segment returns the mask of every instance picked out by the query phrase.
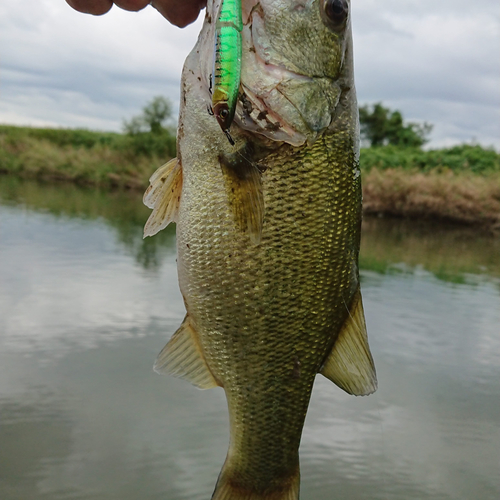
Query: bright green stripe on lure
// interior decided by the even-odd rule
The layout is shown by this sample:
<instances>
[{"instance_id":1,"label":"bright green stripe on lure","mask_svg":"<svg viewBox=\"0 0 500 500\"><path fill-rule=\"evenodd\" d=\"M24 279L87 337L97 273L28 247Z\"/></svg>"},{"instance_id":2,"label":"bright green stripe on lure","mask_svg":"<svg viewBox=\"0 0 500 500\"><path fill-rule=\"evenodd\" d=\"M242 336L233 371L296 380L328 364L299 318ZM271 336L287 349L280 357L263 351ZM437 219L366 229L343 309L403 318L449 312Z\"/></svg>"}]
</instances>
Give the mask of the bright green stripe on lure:
<instances>
[{"instance_id":1,"label":"bright green stripe on lure","mask_svg":"<svg viewBox=\"0 0 500 500\"><path fill-rule=\"evenodd\" d=\"M241 61L242 43L241 39L242 21L241 0L223 0L216 24L215 47L213 75L213 83L212 104L214 114L220 126L232 144L234 143L228 131L233 120L235 112L241 75Z\"/></svg>"}]
</instances>

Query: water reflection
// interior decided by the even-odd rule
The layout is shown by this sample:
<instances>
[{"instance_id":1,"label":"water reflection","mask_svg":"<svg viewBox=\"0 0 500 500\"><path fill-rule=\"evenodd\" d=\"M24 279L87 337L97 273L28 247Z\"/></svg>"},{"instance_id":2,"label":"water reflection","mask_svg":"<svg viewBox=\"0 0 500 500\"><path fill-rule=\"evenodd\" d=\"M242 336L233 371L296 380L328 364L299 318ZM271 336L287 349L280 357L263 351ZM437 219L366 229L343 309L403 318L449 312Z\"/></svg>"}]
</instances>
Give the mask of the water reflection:
<instances>
[{"instance_id":1,"label":"water reflection","mask_svg":"<svg viewBox=\"0 0 500 500\"><path fill-rule=\"evenodd\" d=\"M222 390L198 391L182 380L154 375L151 362L183 318L184 307L177 285L174 230L142 242L142 227L149 212L140 202L140 195L126 192L107 193L65 185L44 186L0 177L0 498L4 500L134 500L140 499L208 500L227 449L227 412ZM366 220L364 225L361 270L367 322L380 382L380 391L368 398L352 398L319 376L316 383L301 445L302 500L360 499L495 500L499 499L498 466L500 462L500 285L499 238L453 227L421 225L402 221Z\"/></svg>"},{"instance_id":2,"label":"water reflection","mask_svg":"<svg viewBox=\"0 0 500 500\"><path fill-rule=\"evenodd\" d=\"M124 250L135 257L136 261L145 268L150 268L154 269L160 266L165 247L175 253L175 227L171 226L154 237L143 240L143 231L144 223L151 211L142 204L140 194L132 191L106 191L63 183L59 184L47 184L0 175L0 199L4 206L21 206L28 210L49 214L59 219L77 219L80 225L85 221L98 221L113 229L117 237L117 241L122 244ZM6 238L10 233L6 230L2 238Z\"/></svg>"},{"instance_id":3,"label":"water reflection","mask_svg":"<svg viewBox=\"0 0 500 500\"><path fill-rule=\"evenodd\" d=\"M389 219L366 218L363 222L363 232L360 264L361 268L376 271L380 273L395 272L411 272L415 270L424 269L430 272L436 277L445 281L460 283L477 280L480 275L487 280L496 279L500 284L500 236L487 232L481 232L476 228L399 219Z\"/></svg>"}]
</instances>

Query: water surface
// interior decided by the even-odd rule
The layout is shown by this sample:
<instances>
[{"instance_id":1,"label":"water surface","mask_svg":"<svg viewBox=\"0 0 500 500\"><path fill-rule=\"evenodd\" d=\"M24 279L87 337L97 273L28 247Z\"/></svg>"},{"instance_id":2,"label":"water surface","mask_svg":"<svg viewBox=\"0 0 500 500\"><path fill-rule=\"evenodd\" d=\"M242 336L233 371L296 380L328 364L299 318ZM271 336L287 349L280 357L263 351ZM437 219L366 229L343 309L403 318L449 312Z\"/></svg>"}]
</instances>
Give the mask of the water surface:
<instances>
[{"instance_id":1,"label":"water surface","mask_svg":"<svg viewBox=\"0 0 500 500\"><path fill-rule=\"evenodd\" d=\"M172 227L143 242L141 229L149 211L140 205L140 194L107 193L65 185L51 186L0 177L0 499L5 500L135 500L139 499L208 500L227 450L227 410L222 390L199 391L183 381L154 374L151 368L154 358L184 317L184 306L178 289L175 262L175 232ZM499 500L500 484L500 238L468 229L395 221L368 219L364 225L361 265L362 287L370 339L379 377L379 391L366 399L349 396L322 377L317 378L301 446L302 500L416 499L421 500Z\"/></svg>"}]
</instances>

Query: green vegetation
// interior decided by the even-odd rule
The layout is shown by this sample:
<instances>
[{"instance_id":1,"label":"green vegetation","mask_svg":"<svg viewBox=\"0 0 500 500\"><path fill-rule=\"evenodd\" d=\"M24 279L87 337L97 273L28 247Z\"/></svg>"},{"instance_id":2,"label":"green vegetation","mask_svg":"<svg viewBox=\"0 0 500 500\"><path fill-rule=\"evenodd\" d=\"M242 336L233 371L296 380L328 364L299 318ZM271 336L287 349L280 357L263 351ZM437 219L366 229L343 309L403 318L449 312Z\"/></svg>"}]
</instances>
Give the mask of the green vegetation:
<instances>
[{"instance_id":1,"label":"green vegetation","mask_svg":"<svg viewBox=\"0 0 500 500\"><path fill-rule=\"evenodd\" d=\"M490 174L495 172L500 173L500 154L494 150L477 145L462 144L448 148L424 151L419 148L403 148L389 145L362 149L360 162L363 170L368 171L374 168L382 170L398 168L408 171L428 172L432 171L443 172L451 171L455 173Z\"/></svg>"},{"instance_id":2,"label":"green vegetation","mask_svg":"<svg viewBox=\"0 0 500 500\"><path fill-rule=\"evenodd\" d=\"M48 129L37 129L25 127L0 126L0 173L7 173L29 178L70 181L82 184L111 187L143 188L151 175L157 168L175 155L175 138L167 130L160 134L143 133L132 135L84 130Z\"/></svg>"}]
</instances>

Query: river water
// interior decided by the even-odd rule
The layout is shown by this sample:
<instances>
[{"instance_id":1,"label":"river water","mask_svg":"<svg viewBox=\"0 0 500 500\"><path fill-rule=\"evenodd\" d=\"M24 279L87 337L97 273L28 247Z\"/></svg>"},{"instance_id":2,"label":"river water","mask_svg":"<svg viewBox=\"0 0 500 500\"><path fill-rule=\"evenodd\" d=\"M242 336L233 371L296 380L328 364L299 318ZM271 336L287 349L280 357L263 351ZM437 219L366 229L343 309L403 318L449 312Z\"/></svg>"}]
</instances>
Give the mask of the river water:
<instances>
[{"instance_id":1,"label":"river water","mask_svg":"<svg viewBox=\"0 0 500 500\"><path fill-rule=\"evenodd\" d=\"M141 205L140 194L111 193L65 185L50 186L0 176L0 500L209 500L228 445L228 417L222 390L199 391L186 382L153 373L152 362L185 314L177 283L175 259L175 231L172 227L143 242L141 232L149 211ZM369 337L379 376L379 391L366 399L349 396L318 375L301 444L301 500L498 500L500 496L500 237L468 229L376 219L365 220L360 265Z\"/></svg>"}]
</instances>

